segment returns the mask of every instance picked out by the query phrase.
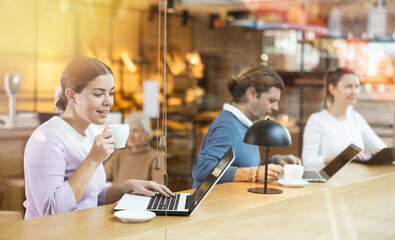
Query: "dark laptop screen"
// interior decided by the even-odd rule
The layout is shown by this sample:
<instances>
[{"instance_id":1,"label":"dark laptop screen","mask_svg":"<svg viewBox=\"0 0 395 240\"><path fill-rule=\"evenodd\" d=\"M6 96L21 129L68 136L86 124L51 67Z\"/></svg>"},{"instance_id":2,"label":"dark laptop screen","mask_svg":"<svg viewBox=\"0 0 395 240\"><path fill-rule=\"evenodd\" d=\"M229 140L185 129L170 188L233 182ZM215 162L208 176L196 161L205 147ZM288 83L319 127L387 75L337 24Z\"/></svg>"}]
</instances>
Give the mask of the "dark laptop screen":
<instances>
[{"instance_id":1,"label":"dark laptop screen","mask_svg":"<svg viewBox=\"0 0 395 240\"><path fill-rule=\"evenodd\" d=\"M333 161L332 161L325 167L320 171L323 176L322 172L323 172L330 177L331 177L340 169L346 164L355 156L362 150L354 144L350 144L349 146L338 155L337 155Z\"/></svg>"},{"instance_id":2,"label":"dark laptop screen","mask_svg":"<svg viewBox=\"0 0 395 240\"><path fill-rule=\"evenodd\" d=\"M376 154L372 156L368 163L373 164L394 164L395 158L395 148L393 147L388 147L390 148L385 148L380 151Z\"/></svg>"},{"instance_id":3,"label":"dark laptop screen","mask_svg":"<svg viewBox=\"0 0 395 240\"><path fill-rule=\"evenodd\" d=\"M201 184L196 190L192 196L191 197L195 200L194 202L194 206L192 206L191 211L200 203L207 194L212 186L216 184L216 183L225 171L230 165L233 162L234 156L231 146L228 150L217 164Z\"/></svg>"}]
</instances>

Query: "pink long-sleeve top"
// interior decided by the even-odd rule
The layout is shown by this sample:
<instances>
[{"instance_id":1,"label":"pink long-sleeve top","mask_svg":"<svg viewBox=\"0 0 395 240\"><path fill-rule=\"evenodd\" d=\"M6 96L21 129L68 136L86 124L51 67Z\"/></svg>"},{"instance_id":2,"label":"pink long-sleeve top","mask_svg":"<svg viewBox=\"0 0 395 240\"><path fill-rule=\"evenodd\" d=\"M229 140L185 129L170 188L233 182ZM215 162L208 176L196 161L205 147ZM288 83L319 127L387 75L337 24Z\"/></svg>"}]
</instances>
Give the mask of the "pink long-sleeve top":
<instances>
[{"instance_id":1,"label":"pink long-sleeve top","mask_svg":"<svg viewBox=\"0 0 395 240\"><path fill-rule=\"evenodd\" d=\"M107 188L104 187L106 179L104 169L102 164L99 166L79 202L76 202L74 193L68 181L71 176L88 154L92 146L94 139L94 133L89 127L83 137L66 122L58 117L53 117L35 130L29 139L26 146L24 156L24 167L26 186L26 200L24 203L26 210L25 219L65 212L98 206L105 204L105 195Z\"/></svg>"}]
</instances>

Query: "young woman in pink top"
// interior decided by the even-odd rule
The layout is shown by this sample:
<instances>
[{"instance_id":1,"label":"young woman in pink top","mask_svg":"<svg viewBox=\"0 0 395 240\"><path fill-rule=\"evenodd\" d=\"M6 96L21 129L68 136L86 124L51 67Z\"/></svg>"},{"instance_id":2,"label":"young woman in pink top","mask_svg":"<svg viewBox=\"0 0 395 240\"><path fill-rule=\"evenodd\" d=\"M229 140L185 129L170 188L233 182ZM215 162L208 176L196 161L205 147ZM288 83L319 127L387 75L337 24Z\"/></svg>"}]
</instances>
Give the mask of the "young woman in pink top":
<instances>
[{"instance_id":1,"label":"young woman in pink top","mask_svg":"<svg viewBox=\"0 0 395 240\"><path fill-rule=\"evenodd\" d=\"M105 64L97 59L82 57L71 61L63 72L61 80L62 92L55 106L64 112L59 117L55 116L37 128L27 142L24 157L24 166L26 185L26 200L24 204L26 210L25 219L81 209L116 202L124 193L133 192L150 196L154 195L153 191L158 192L166 196L175 196L166 186L151 181L133 180L128 180L115 184L108 188L104 186L106 178L102 163L114 152L114 140L110 131L105 131L95 137L88 125L92 124L105 124L107 116L113 104L114 80L112 70Z\"/></svg>"}]
</instances>

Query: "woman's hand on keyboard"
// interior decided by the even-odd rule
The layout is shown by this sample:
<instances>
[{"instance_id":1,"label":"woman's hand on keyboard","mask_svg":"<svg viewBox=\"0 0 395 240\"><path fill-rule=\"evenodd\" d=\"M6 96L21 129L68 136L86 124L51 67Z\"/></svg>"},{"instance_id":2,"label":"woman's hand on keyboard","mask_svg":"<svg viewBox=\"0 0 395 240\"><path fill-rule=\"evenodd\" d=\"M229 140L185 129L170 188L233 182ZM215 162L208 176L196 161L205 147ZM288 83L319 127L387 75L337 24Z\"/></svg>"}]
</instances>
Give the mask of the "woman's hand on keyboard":
<instances>
[{"instance_id":1,"label":"woman's hand on keyboard","mask_svg":"<svg viewBox=\"0 0 395 240\"><path fill-rule=\"evenodd\" d=\"M152 196L151 197L155 195L155 191L161 194L166 197L175 196L175 194L165 186L161 184L159 184L153 181L137 180L132 179L126 181L131 189L127 192L131 192L148 196Z\"/></svg>"},{"instance_id":2,"label":"woman's hand on keyboard","mask_svg":"<svg viewBox=\"0 0 395 240\"><path fill-rule=\"evenodd\" d=\"M149 181L141 180L130 179L122 182L113 184L107 189L105 197L105 204L113 203L117 201L126 193L133 193L140 194L152 197L155 193L159 193L166 197L175 196L175 194L170 191L166 186L159 184L153 181Z\"/></svg>"}]
</instances>

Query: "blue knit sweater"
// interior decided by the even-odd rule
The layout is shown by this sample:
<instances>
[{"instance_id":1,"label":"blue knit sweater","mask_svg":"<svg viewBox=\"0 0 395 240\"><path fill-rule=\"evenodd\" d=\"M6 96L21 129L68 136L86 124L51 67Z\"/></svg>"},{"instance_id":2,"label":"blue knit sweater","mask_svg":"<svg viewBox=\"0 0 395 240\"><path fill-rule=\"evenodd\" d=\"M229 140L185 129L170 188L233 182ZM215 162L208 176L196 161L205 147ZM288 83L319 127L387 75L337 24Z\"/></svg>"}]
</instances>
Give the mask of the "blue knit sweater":
<instances>
[{"instance_id":1,"label":"blue knit sweater","mask_svg":"<svg viewBox=\"0 0 395 240\"><path fill-rule=\"evenodd\" d=\"M228 169L219 181L220 183L233 181L237 167L243 167L258 166L260 163L260 156L258 146L244 143L243 140L248 127L244 125L230 112L226 110L222 110L211 125L202 143L198 157L195 160L192 173L193 181L193 188L197 188L218 162L231 145L235 155L235 159L232 165Z\"/></svg>"}]
</instances>

